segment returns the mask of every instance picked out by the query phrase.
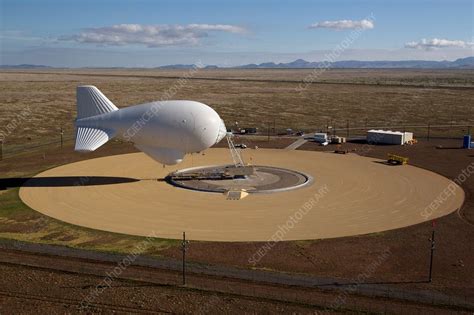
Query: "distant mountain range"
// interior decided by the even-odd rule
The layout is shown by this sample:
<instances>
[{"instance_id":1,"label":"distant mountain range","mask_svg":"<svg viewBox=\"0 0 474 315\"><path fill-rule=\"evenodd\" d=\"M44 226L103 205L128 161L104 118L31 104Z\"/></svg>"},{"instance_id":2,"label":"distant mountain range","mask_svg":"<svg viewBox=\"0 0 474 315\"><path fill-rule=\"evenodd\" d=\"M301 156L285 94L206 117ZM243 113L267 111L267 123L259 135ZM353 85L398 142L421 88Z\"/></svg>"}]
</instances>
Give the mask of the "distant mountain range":
<instances>
[{"instance_id":1,"label":"distant mountain range","mask_svg":"<svg viewBox=\"0 0 474 315\"><path fill-rule=\"evenodd\" d=\"M359 61L355 60L337 61L330 64L330 68L412 68L427 69L432 68L436 69L451 68L474 68L474 57L469 57L465 58L461 58L454 61L435 61L415 60L393 61ZM273 69L274 68L320 68L327 67L329 64L322 62L309 62L302 59L298 59L288 63L277 63L270 62L258 64L250 64L237 67L238 68Z\"/></svg>"},{"instance_id":2,"label":"distant mountain range","mask_svg":"<svg viewBox=\"0 0 474 315\"><path fill-rule=\"evenodd\" d=\"M310 62L302 59L298 59L292 62L286 63L280 63L268 62L257 64L250 64L232 67L238 69L300 69L323 68L327 67L332 68L336 68L375 69L394 68L409 69L474 69L474 57L468 57L450 61L403 60L401 61L359 61L355 60L337 61L329 64L322 62ZM48 66L23 64L21 65L0 65L1 69L29 69L52 68ZM154 69L190 69L196 67L194 64L175 64L157 67ZM222 68L214 65L207 65L205 69L217 69ZM121 68L119 67L110 67L113 68Z\"/></svg>"},{"instance_id":3,"label":"distant mountain range","mask_svg":"<svg viewBox=\"0 0 474 315\"><path fill-rule=\"evenodd\" d=\"M0 68L3 69L32 69L49 68L54 68L52 67L43 65L25 64L22 64L18 65L0 65Z\"/></svg>"}]
</instances>

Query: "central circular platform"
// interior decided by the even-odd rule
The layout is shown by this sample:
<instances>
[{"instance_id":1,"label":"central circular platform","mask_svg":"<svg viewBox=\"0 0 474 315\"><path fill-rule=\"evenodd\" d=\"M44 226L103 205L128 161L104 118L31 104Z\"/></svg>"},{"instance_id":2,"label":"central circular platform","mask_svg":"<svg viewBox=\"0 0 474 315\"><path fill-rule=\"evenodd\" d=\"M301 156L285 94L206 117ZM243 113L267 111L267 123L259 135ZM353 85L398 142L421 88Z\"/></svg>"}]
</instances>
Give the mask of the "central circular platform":
<instances>
[{"instance_id":1,"label":"central circular platform","mask_svg":"<svg viewBox=\"0 0 474 315\"><path fill-rule=\"evenodd\" d=\"M20 199L30 207L46 215L69 223L96 229L128 234L146 236L152 233L160 237L180 239L184 230L190 240L223 241L252 241L289 240L321 239L372 233L403 227L434 219L457 210L463 204L464 192L460 187L448 179L435 173L409 165L399 166L388 166L380 160L351 154L344 155L296 150L258 149L248 149L244 151L245 160L254 165L264 165L271 168L272 172L263 169L266 184L259 187L263 190L282 181L276 170L283 169L310 176L315 180L299 188L275 193L253 193L240 200L228 200L226 194L197 191L171 185L164 179L169 173L205 165L227 165L231 159L228 149L208 149L203 154L188 156L181 164L171 167L163 167L143 153L125 154L87 160L61 166L42 172L25 183L20 190ZM210 181L215 189L219 189L218 181Z\"/></svg>"},{"instance_id":2,"label":"central circular platform","mask_svg":"<svg viewBox=\"0 0 474 315\"><path fill-rule=\"evenodd\" d=\"M301 172L277 167L267 166L252 166L236 167L232 165L221 165L223 166L194 167L181 170L174 172L166 177L167 182L178 187L194 190L208 192L222 193L233 190L244 190L249 193L276 193L301 188L312 183L312 177ZM231 173L237 173L237 176Z\"/></svg>"}]
</instances>

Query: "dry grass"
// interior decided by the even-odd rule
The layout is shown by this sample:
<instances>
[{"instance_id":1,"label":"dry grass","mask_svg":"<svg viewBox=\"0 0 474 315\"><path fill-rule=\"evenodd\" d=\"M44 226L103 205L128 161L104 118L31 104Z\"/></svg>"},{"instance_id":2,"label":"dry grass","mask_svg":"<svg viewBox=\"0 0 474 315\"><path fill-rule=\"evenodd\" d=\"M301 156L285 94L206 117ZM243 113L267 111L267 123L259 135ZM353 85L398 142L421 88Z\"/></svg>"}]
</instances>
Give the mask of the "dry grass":
<instances>
[{"instance_id":1,"label":"dry grass","mask_svg":"<svg viewBox=\"0 0 474 315\"><path fill-rule=\"evenodd\" d=\"M466 70L412 69L330 69L326 71L307 69L200 69L194 76L194 78L244 80L296 81L300 81L315 73L319 74L314 80L318 82L376 84L409 85L452 86L461 86L474 87L474 70ZM24 70L4 71L4 73L9 72L28 74L33 74L29 79L34 80L43 80L34 74L46 75L52 78L58 75L104 75L120 77L127 77L134 76L140 78L144 77L153 78L178 78L187 74L190 70L183 70L131 69L56 69L52 70Z\"/></svg>"},{"instance_id":2,"label":"dry grass","mask_svg":"<svg viewBox=\"0 0 474 315\"><path fill-rule=\"evenodd\" d=\"M92 84L97 86L119 107L161 99L170 88L178 87L173 99L190 99L203 102L216 109L229 127L237 120L241 126L254 126L265 128L275 120L277 129L295 128L309 131L324 128L328 124L344 128L348 119L351 126L402 124L424 124L428 121L434 124L473 124L474 110L472 104L474 97L474 71L462 70L329 70L316 80L342 84L312 84L302 92L298 92L298 81L310 74L312 70L200 70L193 75L194 79L188 81L179 89L178 78L190 72L185 70L50 70L33 73L23 72L0 72L0 124L8 144L40 141L44 139L58 138L58 129L63 126L68 136L72 136L75 113L75 86L82 84ZM24 119L19 116L28 106L31 110ZM13 121L19 121L11 131L6 128ZM249 79L269 81L241 81ZM294 80L294 82L282 82L282 80Z\"/></svg>"}]
</instances>

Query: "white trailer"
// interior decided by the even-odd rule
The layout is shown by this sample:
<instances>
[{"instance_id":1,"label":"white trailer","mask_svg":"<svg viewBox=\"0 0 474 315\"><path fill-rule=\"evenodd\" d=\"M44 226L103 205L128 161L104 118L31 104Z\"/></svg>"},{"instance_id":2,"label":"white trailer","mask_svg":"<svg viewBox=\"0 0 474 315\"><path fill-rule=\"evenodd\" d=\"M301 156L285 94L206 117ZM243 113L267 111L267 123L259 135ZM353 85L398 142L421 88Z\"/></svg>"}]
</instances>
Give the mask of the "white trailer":
<instances>
[{"instance_id":1,"label":"white trailer","mask_svg":"<svg viewBox=\"0 0 474 315\"><path fill-rule=\"evenodd\" d=\"M386 144L403 145L409 141L413 140L413 132L405 132L385 130L369 130L367 133L367 142L375 144Z\"/></svg>"},{"instance_id":2,"label":"white trailer","mask_svg":"<svg viewBox=\"0 0 474 315\"><path fill-rule=\"evenodd\" d=\"M315 142L320 143L322 145L327 145L329 143L327 134L325 133L315 133L313 138Z\"/></svg>"}]
</instances>

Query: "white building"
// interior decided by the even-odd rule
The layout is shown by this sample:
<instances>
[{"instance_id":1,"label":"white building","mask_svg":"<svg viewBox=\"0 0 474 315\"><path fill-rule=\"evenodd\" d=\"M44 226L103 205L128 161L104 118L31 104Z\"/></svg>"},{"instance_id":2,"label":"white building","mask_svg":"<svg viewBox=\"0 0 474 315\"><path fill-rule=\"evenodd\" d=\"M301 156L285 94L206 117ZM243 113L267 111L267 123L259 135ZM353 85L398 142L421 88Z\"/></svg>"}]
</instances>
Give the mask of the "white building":
<instances>
[{"instance_id":1,"label":"white building","mask_svg":"<svg viewBox=\"0 0 474 315\"><path fill-rule=\"evenodd\" d=\"M369 130L367 133L367 142L375 144L388 144L403 145L409 141L413 140L413 132L407 132L379 130Z\"/></svg>"}]
</instances>

